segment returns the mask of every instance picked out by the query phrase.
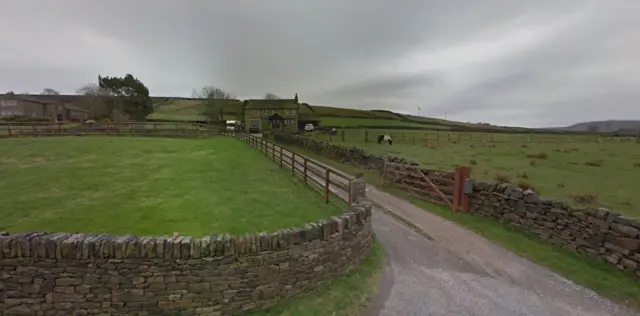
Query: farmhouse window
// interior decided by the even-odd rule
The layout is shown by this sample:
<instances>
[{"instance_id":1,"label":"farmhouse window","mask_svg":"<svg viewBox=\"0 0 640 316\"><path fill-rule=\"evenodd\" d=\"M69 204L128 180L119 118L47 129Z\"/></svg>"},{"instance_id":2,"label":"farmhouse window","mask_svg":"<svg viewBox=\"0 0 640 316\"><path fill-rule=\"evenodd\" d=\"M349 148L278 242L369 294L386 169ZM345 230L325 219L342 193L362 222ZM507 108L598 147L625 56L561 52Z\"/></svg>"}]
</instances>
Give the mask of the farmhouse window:
<instances>
[{"instance_id":1,"label":"farmhouse window","mask_svg":"<svg viewBox=\"0 0 640 316\"><path fill-rule=\"evenodd\" d=\"M17 104L17 100L0 100L0 105L5 106L16 106Z\"/></svg>"},{"instance_id":2,"label":"farmhouse window","mask_svg":"<svg viewBox=\"0 0 640 316\"><path fill-rule=\"evenodd\" d=\"M287 115L295 115L296 113L296 109L285 109L284 112Z\"/></svg>"},{"instance_id":3,"label":"farmhouse window","mask_svg":"<svg viewBox=\"0 0 640 316\"><path fill-rule=\"evenodd\" d=\"M265 109L264 112L265 115L270 116L268 115L272 115L274 114L274 110L272 109Z\"/></svg>"}]
</instances>

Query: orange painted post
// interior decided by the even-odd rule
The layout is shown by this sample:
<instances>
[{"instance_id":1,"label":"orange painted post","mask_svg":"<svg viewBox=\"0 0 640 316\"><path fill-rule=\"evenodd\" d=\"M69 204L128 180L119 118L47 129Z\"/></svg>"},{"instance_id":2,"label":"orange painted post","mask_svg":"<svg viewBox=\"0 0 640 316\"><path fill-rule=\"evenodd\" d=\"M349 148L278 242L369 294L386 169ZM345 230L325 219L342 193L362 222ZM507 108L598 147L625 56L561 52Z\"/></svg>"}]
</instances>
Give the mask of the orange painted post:
<instances>
[{"instance_id":1,"label":"orange painted post","mask_svg":"<svg viewBox=\"0 0 640 316\"><path fill-rule=\"evenodd\" d=\"M329 202L329 193L330 175L330 170L328 167L325 172L325 203L328 204Z\"/></svg>"}]
</instances>

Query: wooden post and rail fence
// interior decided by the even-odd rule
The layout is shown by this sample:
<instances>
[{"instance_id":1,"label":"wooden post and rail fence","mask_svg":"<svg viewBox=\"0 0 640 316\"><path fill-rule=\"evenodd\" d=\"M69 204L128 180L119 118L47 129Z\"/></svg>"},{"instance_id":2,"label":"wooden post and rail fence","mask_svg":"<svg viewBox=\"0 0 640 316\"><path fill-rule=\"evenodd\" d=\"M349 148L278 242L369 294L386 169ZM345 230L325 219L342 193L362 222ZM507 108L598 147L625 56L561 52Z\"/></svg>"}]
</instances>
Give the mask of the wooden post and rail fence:
<instances>
[{"instance_id":1,"label":"wooden post and rail fence","mask_svg":"<svg viewBox=\"0 0 640 316\"><path fill-rule=\"evenodd\" d=\"M318 190L323 194L325 203L330 203L332 194L337 197L346 200L349 206L358 201L358 197L364 197L364 179L351 177L299 154L288 150L268 140L245 133L237 133L235 136L258 150L275 163L281 167L291 170L291 175L300 177L303 181Z\"/></svg>"}]
</instances>

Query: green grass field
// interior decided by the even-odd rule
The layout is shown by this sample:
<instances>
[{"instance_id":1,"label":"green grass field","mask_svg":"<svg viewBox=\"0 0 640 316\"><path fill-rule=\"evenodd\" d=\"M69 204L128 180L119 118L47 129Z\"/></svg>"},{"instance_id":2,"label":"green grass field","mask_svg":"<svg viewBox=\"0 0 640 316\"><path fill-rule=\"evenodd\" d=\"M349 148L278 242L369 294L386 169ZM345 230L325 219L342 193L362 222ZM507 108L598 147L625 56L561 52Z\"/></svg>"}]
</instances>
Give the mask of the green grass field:
<instances>
[{"instance_id":1,"label":"green grass field","mask_svg":"<svg viewBox=\"0 0 640 316\"><path fill-rule=\"evenodd\" d=\"M324 204L322 196L293 179L290 173L282 170L251 147L233 138L225 137L202 140L94 137L51 137L47 138L9 139L0 141L0 231L18 232L29 231L53 231L148 235L159 235L177 232L183 235L201 236L206 234L227 232L235 234L249 232L270 231L299 225L340 213L340 208Z\"/></svg>"},{"instance_id":2,"label":"green grass field","mask_svg":"<svg viewBox=\"0 0 640 316\"><path fill-rule=\"evenodd\" d=\"M392 146L380 145L374 142L351 141L341 142L335 137L337 143L356 146L374 154L400 156L417 162L426 167L451 170L460 165L468 165L472 167L472 178L479 180L495 180L497 177L524 186L531 186L543 197L564 200L570 202L577 206L603 206L620 213L640 218L640 197L636 189L640 184L640 179L636 175L640 174L640 145L632 142L611 142L541 143L512 142L504 143L459 143L447 142L423 144L393 144Z\"/></svg>"}]
</instances>

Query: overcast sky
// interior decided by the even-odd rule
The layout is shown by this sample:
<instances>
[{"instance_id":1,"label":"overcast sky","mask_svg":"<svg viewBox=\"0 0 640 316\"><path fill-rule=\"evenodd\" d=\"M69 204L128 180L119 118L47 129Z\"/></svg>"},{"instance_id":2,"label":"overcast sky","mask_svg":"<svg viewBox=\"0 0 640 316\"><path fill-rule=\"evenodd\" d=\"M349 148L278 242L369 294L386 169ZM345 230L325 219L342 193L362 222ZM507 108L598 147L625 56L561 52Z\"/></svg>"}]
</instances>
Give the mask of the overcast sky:
<instances>
[{"instance_id":1,"label":"overcast sky","mask_svg":"<svg viewBox=\"0 0 640 316\"><path fill-rule=\"evenodd\" d=\"M156 96L190 96L192 89L207 85L219 86L243 98L256 97L271 92L289 98L297 92L302 102L366 109L387 109L407 113L427 115L465 121L534 127L566 125L585 120L620 119L640 119L640 0L529 0L400 0L232 0L127 0L3 0L0 7L0 92L11 91L36 93L47 87L70 94L83 84L97 81L97 75L121 76L130 73L142 80Z\"/></svg>"}]
</instances>

